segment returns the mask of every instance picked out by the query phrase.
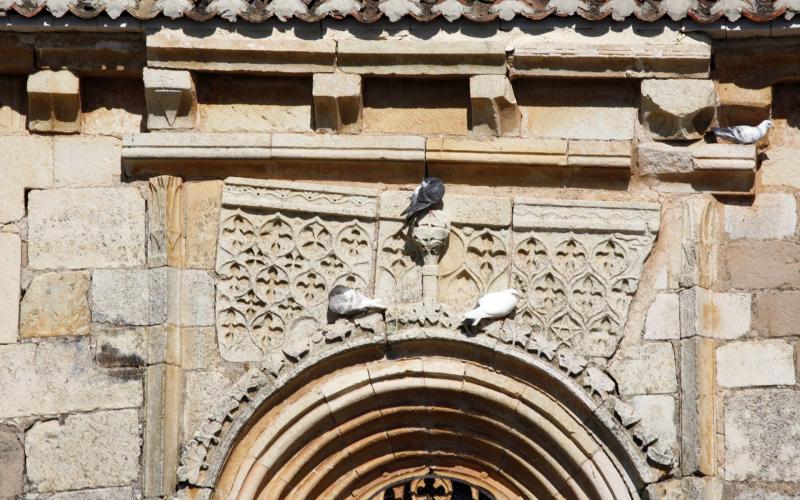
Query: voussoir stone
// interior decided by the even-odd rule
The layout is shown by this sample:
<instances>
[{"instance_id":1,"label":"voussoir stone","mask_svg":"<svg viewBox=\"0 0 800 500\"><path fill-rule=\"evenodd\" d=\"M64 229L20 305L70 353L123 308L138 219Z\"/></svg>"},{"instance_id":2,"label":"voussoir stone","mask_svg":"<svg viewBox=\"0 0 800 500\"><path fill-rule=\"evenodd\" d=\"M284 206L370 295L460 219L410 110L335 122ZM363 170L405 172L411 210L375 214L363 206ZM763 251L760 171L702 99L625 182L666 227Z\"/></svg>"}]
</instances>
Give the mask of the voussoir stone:
<instances>
[{"instance_id":1,"label":"voussoir stone","mask_svg":"<svg viewBox=\"0 0 800 500\"><path fill-rule=\"evenodd\" d=\"M142 386L137 373L124 370L114 371L98 368L93 361L88 340L84 337L79 340L67 342L28 343L0 346L0 385L3 389L3 398L0 407L0 418L10 418L35 415L49 415L80 411L84 412L102 409L135 408L142 404Z\"/></svg>"},{"instance_id":2,"label":"voussoir stone","mask_svg":"<svg viewBox=\"0 0 800 500\"><path fill-rule=\"evenodd\" d=\"M66 335L88 335L91 317L88 299L90 276L88 272L67 272L65 273L48 273L36 276L28 287L20 307L20 337L46 337Z\"/></svg>"},{"instance_id":3,"label":"voussoir stone","mask_svg":"<svg viewBox=\"0 0 800 500\"><path fill-rule=\"evenodd\" d=\"M37 491L46 492L115 486L126 486L136 481L139 475L139 460L141 441L138 410L119 410L67 416L63 421L49 420L37 423L26 434L25 442L28 480Z\"/></svg>"},{"instance_id":4,"label":"voussoir stone","mask_svg":"<svg viewBox=\"0 0 800 500\"><path fill-rule=\"evenodd\" d=\"M714 116L715 100L715 88L713 80L688 79L642 80L641 90L642 100L641 108L643 124L654 138L660 140L691 140L701 138Z\"/></svg>"},{"instance_id":5,"label":"voussoir stone","mask_svg":"<svg viewBox=\"0 0 800 500\"><path fill-rule=\"evenodd\" d=\"M724 419L725 451L724 474L725 479L731 481L759 480L764 481L800 481L800 447L796 446L800 439L800 391L790 388L771 388L769 389L752 389L729 392L724 402Z\"/></svg>"},{"instance_id":6,"label":"voussoir stone","mask_svg":"<svg viewBox=\"0 0 800 500\"><path fill-rule=\"evenodd\" d=\"M110 188L76 189L67 188L42 191L32 191L29 196L29 265L34 269L80 269L98 267L131 267L145 264L145 203L137 188Z\"/></svg>"},{"instance_id":7,"label":"voussoir stone","mask_svg":"<svg viewBox=\"0 0 800 500\"><path fill-rule=\"evenodd\" d=\"M97 270L92 273L92 318L95 322L125 325L137 325L142 326L160 324L167 319L167 267L149 270Z\"/></svg>"}]
</instances>

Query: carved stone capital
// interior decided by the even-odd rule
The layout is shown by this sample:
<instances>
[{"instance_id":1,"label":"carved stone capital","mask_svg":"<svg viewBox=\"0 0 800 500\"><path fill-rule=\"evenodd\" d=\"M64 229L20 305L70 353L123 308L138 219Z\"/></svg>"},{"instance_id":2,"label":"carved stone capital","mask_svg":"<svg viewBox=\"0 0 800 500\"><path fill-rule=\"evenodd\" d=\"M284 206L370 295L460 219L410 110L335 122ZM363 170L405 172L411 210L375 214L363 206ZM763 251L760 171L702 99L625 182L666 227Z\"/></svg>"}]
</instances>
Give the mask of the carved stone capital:
<instances>
[{"instance_id":1,"label":"carved stone capital","mask_svg":"<svg viewBox=\"0 0 800 500\"><path fill-rule=\"evenodd\" d=\"M445 250L450 231L450 222L448 217L442 210L432 210L421 219L413 231L414 242L420 249L424 265L422 270L423 292L423 302L437 301L438 292L437 288L438 280L438 262Z\"/></svg>"}]
</instances>

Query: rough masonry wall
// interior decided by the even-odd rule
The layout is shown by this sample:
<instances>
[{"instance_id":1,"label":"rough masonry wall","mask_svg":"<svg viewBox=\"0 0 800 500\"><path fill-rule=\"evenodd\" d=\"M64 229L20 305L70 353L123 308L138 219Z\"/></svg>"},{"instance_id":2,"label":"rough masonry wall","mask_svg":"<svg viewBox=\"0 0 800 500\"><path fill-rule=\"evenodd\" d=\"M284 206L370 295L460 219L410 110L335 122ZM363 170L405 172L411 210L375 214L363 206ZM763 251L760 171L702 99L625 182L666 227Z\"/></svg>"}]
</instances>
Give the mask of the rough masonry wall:
<instances>
[{"instance_id":1,"label":"rough masonry wall","mask_svg":"<svg viewBox=\"0 0 800 500\"><path fill-rule=\"evenodd\" d=\"M779 76L759 75L764 81L733 82L731 65L721 67L717 82L695 66L670 75L653 55L648 72L632 78L563 80L557 75L558 60L520 41L515 50L511 81L506 76L505 47L471 68L459 68L453 81L427 79L442 68L434 57L415 69L403 64L397 71L413 73L407 85L367 70L361 53L376 49L360 39L341 45L340 69L314 58L333 78L325 83L309 62L301 78L241 75L242 68L222 68L222 76L196 73L192 61L162 62L184 51L170 51L172 31L148 41L155 73L135 69L123 76L90 68L67 73L32 67L0 75L0 403L0 498L123 499L169 495L174 489L180 454L225 391L243 375L254 358L236 355L220 336L219 313L227 269L219 264L220 224L228 220L222 206L225 175L296 178L340 186L369 185L377 196L410 190L423 171L423 159L454 195L605 202L644 202L661 205L660 227L613 347L583 353L612 377L620 404L616 418L636 431L643 449L655 439L677 459L668 476L646 490L650 498L793 498L800 494L800 389L797 384L800 280L796 195L800 185L791 91L772 93ZM752 197L750 191L757 148L709 145L699 140L708 124L760 119L772 114L778 126L758 148L761 158ZM461 240L475 229L464 223L452 233ZM444 261L454 269L469 266L461 256ZM126 133L127 163L130 175L123 172L123 137ZM615 42L635 42L636 36L612 34ZM331 163L338 154L359 168ZM383 242L378 259L392 251L391 242ZM339 77L349 64L358 78ZM550 42L562 43L570 37L557 32ZM263 85L282 96L266 99ZM200 136L198 132L225 132L225 137ZM518 229L504 222L505 238ZM397 221L379 220L380 227L395 227ZM417 58L425 47L408 45ZM586 72L602 67L603 55Z\"/></svg>"}]
</instances>

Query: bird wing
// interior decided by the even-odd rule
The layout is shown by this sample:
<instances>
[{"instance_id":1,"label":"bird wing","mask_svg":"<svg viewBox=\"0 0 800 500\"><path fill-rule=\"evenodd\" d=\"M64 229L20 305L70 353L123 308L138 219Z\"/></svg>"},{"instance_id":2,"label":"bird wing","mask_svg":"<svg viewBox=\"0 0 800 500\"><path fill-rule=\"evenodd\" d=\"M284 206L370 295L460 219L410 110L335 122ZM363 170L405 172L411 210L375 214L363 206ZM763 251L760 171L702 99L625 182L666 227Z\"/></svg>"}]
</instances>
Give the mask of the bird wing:
<instances>
[{"instance_id":1,"label":"bird wing","mask_svg":"<svg viewBox=\"0 0 800 500\"><path fill-rule=\"evenodd\" d=\"M421 190L421 186L418 186L412 193L410 197L410 202L408 208L404 209L401 215L411 214L414 213L412 210L418 202L418 197Z\"/></svg>"},{"instance_id":2,"label":"bird wing","mask_svg":"<svg viewBox=\"0 0 800 500\"><path fill-rule=\"evenodd\" d=\"M737 138L734 134L734 127L726 127L724 128L713 128L712 131L717 138L721 138L730 141L734 142L738 142Z\"/></svg>"},{"instance_id":3,"label":"bird wing","mask_svg":"<svg viewBox=\"0 0 800 500\"><path fill-rule=\"evenodd\" d=\"M442 200L445 191L444 184L437 179L436 181L432 181L420 191L418 198L419 201L427 203L429 206L437 203Z\"/></svg>"},{"instance_id":4,"label":"bird wing","mask_svg":"<svg viewBox=\"0 0 800 500\"><path fill-rule=\"evenodd\" d=\"M758 141L761 137L760 130L756 127L741 125L743 126L738 126L722 128L715 128L713 131L717 137L720 137L729 141L741 144L751 144Z\"/></svg>"},{"instance_id":5,"label":"bird wing","mask_svg":"<svg viewBox=\"0 0 800 500\"><path fill-rule=\"evenodd\" d=\"M493 317L505 316L511 312L516 304L516 300L514 296L503 292L494 292L486 295L480 299L478 303L480 308L483 309L488 316Z\"/></svg>"}]
</instances>

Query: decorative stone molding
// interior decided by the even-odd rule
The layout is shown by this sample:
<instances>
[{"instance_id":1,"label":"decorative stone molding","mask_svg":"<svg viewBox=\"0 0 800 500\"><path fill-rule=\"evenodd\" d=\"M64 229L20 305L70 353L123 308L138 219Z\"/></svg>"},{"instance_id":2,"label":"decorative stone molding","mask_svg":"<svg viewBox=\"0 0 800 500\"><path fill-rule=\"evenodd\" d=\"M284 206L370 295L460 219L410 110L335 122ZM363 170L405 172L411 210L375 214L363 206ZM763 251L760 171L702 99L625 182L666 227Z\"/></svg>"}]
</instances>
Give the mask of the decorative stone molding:
<instances>
[{"instance_id":1,"label":"decorative stone molding","mask_svg":"<svg viewBox=\"0 0 800 500\"><path fill-rule=\"evenodd\" d=\"M752 188L756 166L756 145L712 144L699 143L686 147L657 142L640 142L638 148L638 166L640 175L665 179L701 179L706 181L702 184L697 183L697 188L714 191L739 191Z\"/></svg>"},{"instance_id":2,"label":"decorative stone molding","mask_svg":"<svg viewBox=\"0 0 800 500\"><path fill-rule=\"evenodd\" d=\"M29 76L27 83L29 127L31 131L57 133L75 133L80 132L81 126L80 86L78 77L66 70L58 71L43 70Z\"/></svg>"},{"instance_id":3,"label":"decorative stone molding","mask_svg":"<svg viewBox=\"0 0 800 500\"><path fill-rule=\"evenodd\" d=\"M671 32L645 40L622 33L598 32L597 36L575 37L566 37L558 33L523 38L515 42L510 62L510 76L559 77L642 78L708 78L711 58L711 44L700 37L677 35Z\"/></svg>"},{"instance_id":4,"label":"decorative stone molding","mask_svg":"<svg viewBox=\"0 0 800 500\"><path fill-rule=\"evenodd\" d=\"M570 347L584 356L611 356L617 348L631 299L636 291L644 262L651 248L659 226L659 205L644 203L615 203L584 201L535 200L516 199L514 204L512 278L513 286L522 292L524 299L517 307L517 316L537 330L547 333L554 340Z\"/></svg>"},{"instance_id":5,"label":"decorative stone molding","mask_svg":"<svg viewBox=\"0 0 800 500\"><path fill-rule=\"evenodd\" d=\"M147 126L149 130L170 129L189 129L194 127L196 114L196 98L194 85L191 74L187 71L175 71L144 68L143 73L147 111Z\"/></svg>"},{"instance_id":6,"label":"decorative stone molding","mask_svg":"<svg viewBox=\"0 0 800 500\"><path fill-rule=\"evenodd\" d=\"M467 76L487 74L502 75L506 74L506 52L504 44L498 41L470 41L448 42L413 40L368 40L346 39L339 41L337 47L337 65L344 72L364 75L445 76Z\"/></svg>"},{"instance_id":7,"label":"decorative stone molding","mask_svg":"<svg viewBox=\"0 0 800 500\"><path fill-rule=\"evenodd\" d=\"M237 72L267 74L307 74L333 72L336 53L336 42L332 40L308 40L298 37L251 37L231 32L226 33L225 36L206 36L206 31L176 30L163 29L148 34L146 39L147 61L148 66L156 68L227 72Z\"/></svg>"},{"instance_id":8,"label":"decorative stone molding","mask_svg":"<svg viewBox=\"0 0 800 500\"><path fill-rule=\"evenodd\" d=\"M505 75L479 75L470 78L470 90L472 121L472 131L475 136L514 136L520 133L521 116L510 80Z\"/></svg>"},{"instance_id":9,"label":"decorative stone molding","mask_svg":"<svg viewBox=\"0 0 800 500\"><path fill-rule=\"evenodd\" d=\"M315 74L313 78L313 92L315 128L319 130L343 133L360 133L362 126L362 114L363 102L361 76L338 73L327 73Z\"/></svg>"},{"instance_id":10,"label":"decorative stone molding","mask_svg":"<svg viewBox=\"0 0 800 500\"><path fill-rule=\"evenodd\" d=\"M655 140L696 140L702 138L714 118L716 103L715 84L710 80L677 79L663 80L646 79L641 83L641 116L644 127Z\"/></svg>"}]
</instances>

